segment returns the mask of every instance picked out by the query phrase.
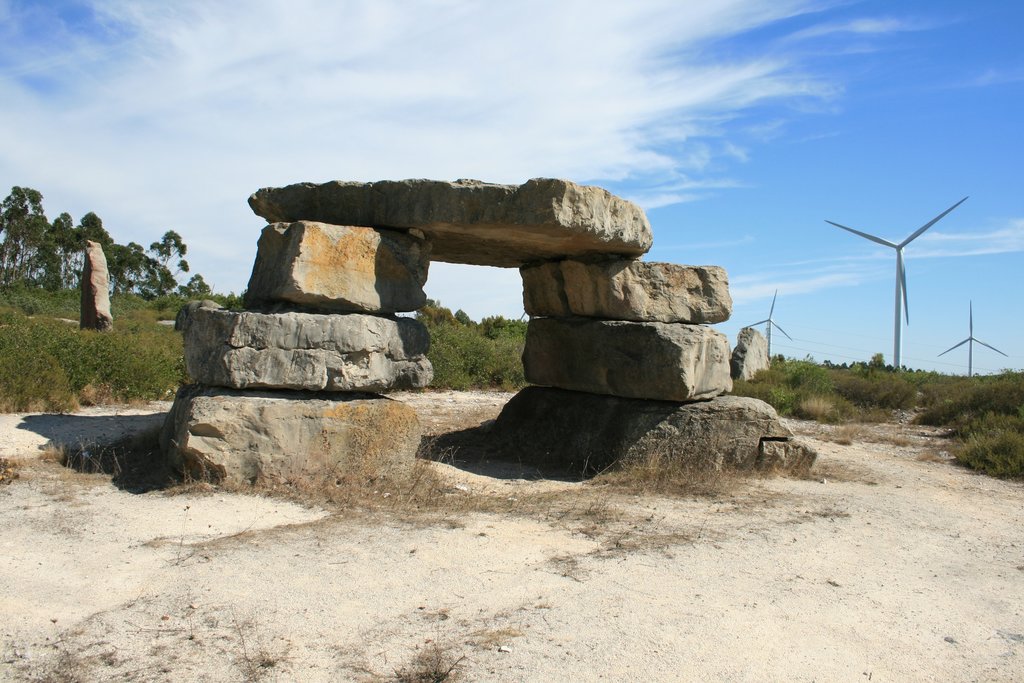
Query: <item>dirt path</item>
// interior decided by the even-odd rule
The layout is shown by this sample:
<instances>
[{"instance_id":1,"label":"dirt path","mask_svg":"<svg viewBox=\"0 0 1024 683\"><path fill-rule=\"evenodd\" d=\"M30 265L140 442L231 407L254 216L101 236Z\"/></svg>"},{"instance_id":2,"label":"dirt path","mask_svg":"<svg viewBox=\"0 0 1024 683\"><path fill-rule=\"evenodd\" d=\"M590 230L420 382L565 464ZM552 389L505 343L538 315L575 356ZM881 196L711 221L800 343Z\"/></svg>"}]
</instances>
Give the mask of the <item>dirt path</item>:
<instances>
[{"instance_id":1,"label":"dirt path","mask_svg":"<svg viewBox=\"0 0 1024 683\"><path fill-rule=\"evenodd\" d=\"M387 680L440 666L470 681L687 680L790 681L1023 680L1024 660L1024 486L972 474L949 463L941 436L919 427L867 427L848 445L836 444L834 428L792 423L821 453L813 479L759 479L715 498L636 497L572 483L485 477L435 463L451 484L448 494L512 501L511 514L468 512L334 514L273 498L223 493L125 494L100 475L80 475L46 461L26 462L17 481L0 487L0 676L8 680ZM404 396L436 431L470 425L494 415L507 395L449 393Z\"/></svg>"}]
</instances>

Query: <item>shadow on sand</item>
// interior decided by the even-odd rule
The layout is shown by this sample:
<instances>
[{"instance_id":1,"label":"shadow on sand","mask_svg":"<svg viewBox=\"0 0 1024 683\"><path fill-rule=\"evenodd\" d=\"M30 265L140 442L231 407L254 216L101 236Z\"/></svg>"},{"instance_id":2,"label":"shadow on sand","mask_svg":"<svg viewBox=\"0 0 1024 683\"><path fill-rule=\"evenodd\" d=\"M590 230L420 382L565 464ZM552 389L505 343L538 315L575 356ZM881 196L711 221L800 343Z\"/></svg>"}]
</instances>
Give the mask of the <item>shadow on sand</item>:
<instances>
[{"instance_id":1,"label":"shadow on sand","mask_svg":"<svg viewBox=\"0 0 1024 683\"><path fill-rule=\"evenodd\" d=\"M92 416L59 414L26 415L17 427L40 435L49 440L41 449L52 448L62 453L61 463L68 467L87 474L101 473L110 475L115 486L128 492L139 493L160 489L179 483L180 479L168 468L159 446L159 434L166 414Z\"/></svg>"}]
</instances>

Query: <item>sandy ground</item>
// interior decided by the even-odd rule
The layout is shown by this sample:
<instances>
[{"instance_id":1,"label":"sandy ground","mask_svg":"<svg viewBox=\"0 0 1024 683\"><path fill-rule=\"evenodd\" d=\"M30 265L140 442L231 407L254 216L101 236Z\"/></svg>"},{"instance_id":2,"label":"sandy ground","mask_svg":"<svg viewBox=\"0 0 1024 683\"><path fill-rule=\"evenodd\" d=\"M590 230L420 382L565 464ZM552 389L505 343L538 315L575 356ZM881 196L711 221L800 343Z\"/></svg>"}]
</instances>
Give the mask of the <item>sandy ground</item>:
<instances>
[{"instance_id":1,"label":"sandy ground","mask_svg":"<svg viewBox=\"0 0 1024 683\"><path fill-rule=\"evenodd\" d=\"M0 488L0 673L4 680L283 681L391 680L427 669L433 657L466 681L512 681L1021 681L1024 672L1024 485L972 474L951 463L937 431L913 426L865 426L848 446L835 443L835 428L790 422L821 454L812 479L759 478L718 496L671 498L614 493L577 483L486 476L434 463L451 484L449 494L514 501L559 500L558 515L529 503L514 512L338 513L268 497L218 492L132 494L119 490L104 475L83 475L32 457L51 439L84 444L117 425L142 430L160 419L107 409L64 416L4 416L0 422L0 456L22 458L18 478ZM399 396L415 406L434 433L469 426L493 416L509 394L443 393Z\"/></svg>"}]
</instances>

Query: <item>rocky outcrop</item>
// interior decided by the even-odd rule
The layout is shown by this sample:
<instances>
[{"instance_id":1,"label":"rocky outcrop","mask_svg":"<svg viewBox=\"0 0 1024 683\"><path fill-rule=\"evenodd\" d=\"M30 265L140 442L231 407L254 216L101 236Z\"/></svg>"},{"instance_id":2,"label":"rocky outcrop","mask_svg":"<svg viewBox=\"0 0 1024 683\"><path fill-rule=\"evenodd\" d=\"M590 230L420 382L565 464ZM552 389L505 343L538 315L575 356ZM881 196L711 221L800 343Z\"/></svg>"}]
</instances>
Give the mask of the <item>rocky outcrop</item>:
<instances>
[{"instance_id":1,"label":"rocky outcrop","mask_svg":"<svg viewBox=\"0 0 1024 683\"><path fill-rule=\"evenodd\" d=\"M106 259L101 245L97 242L87 241L81 280L80 328L101 331L110 331L113 327L113 320L111 312L109 294L109 277Z\"/></svg>"},{"instance_id":2,"label":"rocky outcrop","mask_svg":"<svg viewBox=\"0 0 1024 683\"><path fill-rule=\"evenodd\" d=\"M260 308L282 303L299 305L306 309L333 312L364 312L391 313L417 310L426 303L423 287L428 274L430 245L424 239L408 233L362 227L339 226L307 221L292 223L276 223L265 227L258 242L257 255L244 300L246 308Z\"/></svg>"},{"instance_id":3,"label":"rocky outcrop","mask_svg":"<svg viewBox=\"0 0 1024 683\"><path fill-rule=\"evenodd\" d=\"M628 321L703 324L723 322L730 317L732 305L725 269L714 266L688 266L618 259L587 263L571 259L520 268L523 281L525 311L532 316L567 318L577 316Z\"/></svg>"},{"instance_id":4,"label":"rocky outcrop","mask_svg":"<svg viewBox=\"0 0 1024 683\"><path fill-rule=\"evenodd\" d=\"M647 323L578 319L537 318L530 321L523 356L526 380L534 384L615 396L673 401L689 401L714 397L731 389L728 340L722 334L703 326L651 322Z\"/></svg>"},{"instance_id":5,"label":"rocky outcrop","mask_svg":"<svg viewBox=\"0 0 1024 683\"><path fill-rule=\"evenodd\" d=\"M489 441L497 445L508 455L527 462L544 464L578 473L593 473L614 464L625 466L635 462L660 463L667 467L675 463L696 469L734 468L767 471L777 470L801 472L809 468L816 457L814 451L794 440L788 429L781 424L775 410L764 402L752 398L724 396L708 401L682 403L631 399L549 388L531 387L520 392L506 404L489 432Z\"/></svg>"},{"instance_id":6,"label":"rocky outcrop","mask_svg":"<svg viewBox=\"0 0 1024 683\"><path fill-rule=\"evenodd\" d=\"M770 363L768 353L767 339L756 330L748 327L740 330L736 346L732 354L730 363L731 367L731 375L734 380L750 380L760 371L768 368Z\"/></svg>"},{"instance_id":7,"label":"rocky outcrop","mask_svg":"<svg viewBox=\"0 0 1024 683\"><path fill-rule=\"evenodd\" d=\"M401 473L412 465L422 435L416 413L405 404L375 395L239 391L191 385L180 390L161 432L161 444L171 466L191 478L238 485L290 481L306 478L333 478L356 472L378 477Z\"/></svg>"},{"instance_id":8,"label":"rocky outcrop","mask_svg":"<svg viewBox=\"0 0 1024 683\"><path fill-rule=\"evenodd\" d=\"M432 260L466 264L513 267L544 260L606 255L639 256L651 248L652 234L646 217L641 208L598 187L582 186L565 180L535 179L518 186L486 183L474 180L445 181L427 180L382 181L369 183L335 181L321 184L301 183L279 188L263 188L252 195L248 202L255 213L271 222L316 221L338 225L420 229L432 245Z\"/></svg>"},{"instance_id":9,"label":"rocky outcrop","mask_svg":"<svg viewBox=\"0 0 1024 683\"><path fill-rule=\"evenodd\" d=\"M207 385L236 388L275 388L299 390L354 391L380 392L427 386L432 376L432 369L426 357L430 336L422 323L410 318L389 318L363 314L333 315L293 312L270 314L245 311L229 311L209 302L190 304L179 316L176 327L184 333L186 369L193 380Z\"/></svg>"}]
</instances>

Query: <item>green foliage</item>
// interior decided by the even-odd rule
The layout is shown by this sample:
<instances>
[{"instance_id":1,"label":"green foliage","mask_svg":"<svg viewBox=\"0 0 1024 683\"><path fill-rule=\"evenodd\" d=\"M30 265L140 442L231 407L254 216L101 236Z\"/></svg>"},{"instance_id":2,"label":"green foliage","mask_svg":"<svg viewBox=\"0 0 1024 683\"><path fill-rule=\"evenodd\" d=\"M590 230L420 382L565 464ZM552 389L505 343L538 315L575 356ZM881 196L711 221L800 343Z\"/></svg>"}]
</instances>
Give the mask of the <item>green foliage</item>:
<instances>
[{"instance_id":1,"label":"green foliage","mask_svg":"<svg viewBox=\"0 0 1024 683\"><path fill-rule=\"evenodd\" d=\"M1010 415L989 413L967 423L961 431L964 443L954 452L957 460L970 467L984 472L992 476L1020 478L1024 477L1024 418L1020 415Z\"/></svg>"},{"instance_id":2,"label":"green foliage","mask_svg":"<svg viewBox=\"0 0 1024 683\"><path fill-rule=\"evenodd\" d=\"M853 404L861 408L910 409L914 407L917 395L917 388L900 374L892 373L864 373L850 372L834 372L833 377L836 393Z\"/></svg>"},{"instance_id":3,"label":"green foliage","mask_svg":"<svg viewBox=\"0 0 1024 683\"><path fill-rule=\"evenodd\" d=\"M922 386L924 412L917 418L922 424L964 427L972 420L989 414L1016 416L1024 405L1024 373L1007 371L997 375L967 378L963 377L949 377Z\"/></svg>"},{"instance_id":4,"label":"green foliage","mask_svg":"<svg viewBox=\"0 0 1024 683\"><path fill-rule=\"evenodd\" d=\"M0 312L0 408L10 411L43 410L70 410L79 400L88 401L90 396L101 395L120 401L161 399L170 396L185 380L181 337L169 327L142 321L123 321L110 333L82 331L75 326L58 320L27 317L17 312Z\"/></svg>"},{"instance_id":5,"label":"green foliage","mask_svg":"<svg viewBox=\"0 0 1024 683\"><path fill-rule=\"evenodd\" d=\"M809 360L788 360L777 357L770 367L748 382L738 381L734 383L733 394L758 398L772 405L780 414L832 421L838 420L847 404L835 395L835 388L831 371ZM819 399L830 398L831 409L825 412L821 409L823 402Z\"/></svg>"},{"instance_id":6,"label":"green foliage","mask_svg":"<svg viewBox=\"0 0 1024 683\"><path fill-rule=\"evenodd\" d=\"M431 337L431 346L428 357L434 368L433 387L461 390L473 388L496 388L512 390L525 386L521 358L525 336L526 324L521 321L510 320L499 316L490 317L478 324L462 311L454 313L434 301L428 301L427 305L417 312L417 318L428 327Z\"/></svg>"}]
</instances>

